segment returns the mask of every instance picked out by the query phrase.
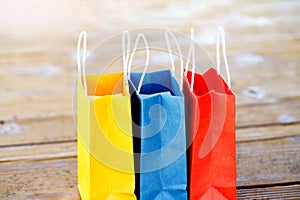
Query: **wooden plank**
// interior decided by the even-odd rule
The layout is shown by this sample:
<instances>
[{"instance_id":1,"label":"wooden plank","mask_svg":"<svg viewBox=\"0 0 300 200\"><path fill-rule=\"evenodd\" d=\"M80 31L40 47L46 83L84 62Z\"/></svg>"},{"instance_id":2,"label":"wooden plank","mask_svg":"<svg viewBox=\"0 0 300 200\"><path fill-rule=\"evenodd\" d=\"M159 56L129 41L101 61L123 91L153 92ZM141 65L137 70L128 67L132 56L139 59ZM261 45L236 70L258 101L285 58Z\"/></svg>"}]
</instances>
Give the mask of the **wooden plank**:
<instances>
[{"instance_id":1,"label":"wooden plank","mask_svg":"<svg viewBox=\"0 0 300 200\"><path fill-rule=\"evenodd\" d=\"M12 66L11 71L15 70L14 74L9 72L3 72L0 78L1 87L0 94L1 99L7 97L14 97L19 98L23 96L32 96L41 94L45 93L49 93L49 95L53 93L68 93L72 92L77 78L75 70L75 65L73 70L69 68L64 68L60 66L45 66L33 67L25 69Z\"/></svg>"},{"instance_id":2,"label":"wooden plank","mask_svg":"<svg viewBox=\"0 0 300 200\"><path fill-rule=\"evenodd\" d=\"M299 124L286 126L280 133L276 133L278 137L269 137L275 128L273 127L263 127L259 128L260 132L255 138L249 137L240 141L239 134L245 134L250 131L245 129L238 132L237 155L237 180L239 186L256 185L273 184L300 180L300 146L299 139L300 141ZM35 162L35 160L62 159L76 156L76 142L61 143L58 142L50 144L41 144L33 145L0 147L0 161L4 164L8 162L13 164L19 161ZM284 133L289 130L296 135L288 133Z\"/></svg>"},{"instance_id":3,"label":"wooden plank","mask_svg":"<svg viewBox=\"0 0 300 200\"><path fill-rule=\"evenodd\" d=\"M275 101L276 99L291 96L300 96L300 93L297 86L300 84L300 80L297 78L300 70L292 66L285 68L285 72L282 68L275 66L271 68L255 67L251 67L251 73L244 73L244 69L238 69L232 70L232 84L233 90L237 96L237 100L238 104L244 104L257 103L265 101ZM0 77L1 90L0 91L0 103L4 104L4 98L10 98L12 99L24 96L36 96L42 94L54 94L61 93L72 94L75 85L76 77L76 68L58 66L40 67L30 68L26 70L12 66L15 71L12 75L12 70L3 73ZM20 71L24 71L21 74Z\"/></svg>"},{"instance_id":4,"label":"wooden plank","mask_svg":"<svg viewBox=\"0 0 300 200\"><path fill-rule=\"evenodd\" d=\"M295 182L300 180L300 148L299 135L285 138L268 140L264 141L255 141L249 142L237 143L237 181L239 186L254 185L274 184L278 183Z\"/></svg>"},{"instance_id":5,"label":"wooden plank","mask_svg":"<svg viewBox=\"0 0 300 200\"><path fill-rule=\"evenodd\" d=\"M0 147L10 145L8 146L21 145L35 144L44 143L50 143L68 141L75 141L76 139L77 133L74 120L71 116L59 116L57 117L28 119L24 120L9 121L5 123L0 125Z\"/></svg>"},{"instance_id":6,"label":"wooden plank","mask_svg":"<svg viewBox=\"0 0 300 200\"><path fill-rule=\"evenodd\" d=\"M240 189L237 190L237 193L238 199L243 200L249 200L266 199L279 200L286 199L284 200L300 199L300 187L299 183L294 185L280 186L272 186L260 188Z\"/></svg>"},{"instance_id":7,"label":"wooden plank","mask_svg":"<svg viewBox=\"0 0 300 200\"><path fill-rule=\"evenodd\" d=\"M77 184L76 159L70 158L71 159L41 161L25 163L21 162L12 164L8 163L0 165L0 179L4 186L0 188L0 198L5 199L79 199L79 197L76 186ZM266 187L260 188L238 189L238 199L263 199L267 198L276 199L295 199L299 198L300 184L295 185Z\"/></svg>"},{"instance_id":8,"label":"wooden plank","mask_svg":"<svg viewBox=\"0 0 300 200\"><path fill-rule=\"evenodd\" d=\"M247 52L240 48L228 50L231 70L234 87L233 87L236 92L240 91L238 86L245 81L251 84L246 85L274 85L274 82L269 82L272 81L283 81L276 84L280 87L282 83L287 82L286 80L297 83L297 74L299 74L299 69L296 64L300 62L299 54L300 50L299 46L299 42L293 41L284 41L285 46L282 47L282 41L270 44L265 42L259 45L255 44L247 45ZM19 56L4 58L0 59L0 79L2 87L5 86L2 90L9 93L12 92L16 92L22 89L33 90L45 90L44 86L48 83L48 88L51 84L54 90L58 87L65 86L72 87L77 69L76 64L75 55L64 56L64 54L50 55L37 54L37 55L18 57ZM30 87L23 84L23 88L18 87L10 88L11 83L21 83L25 84L30 83L34 86L34 83L39 83L43 81L43 78L45 83L40 86L40 84L36 84L35 87ZM120 55L121 53L120 44L110 44L110 50L106 52L115 51L120 48ZM209 49L208 53L211 57L215 57L215 48L213 45L213 49ZM253 61L253 57L258 56L259 61ZM245 73L245 69L247 71L251 70L251 73ZM201 66L203 72L205 67ZM280 46L279 50L275 47ZM277 51L272 51L273 48ZM72 51L75 53L75 49ZM54 77L56 81L53 81ZM267 89L272 89L271 87Z\"/></svg>"},{"instance_id":9,"label":"wooden plank","mask_svg":"<svg viewBox=\"0 0 300 200\"><path fill-rule=\"evenodd\" d=\"M69 158L69 154L65 160L61 155L57 156L56 152L62 151L64 147L70 149L66 151L72 152L72 146L76 146L76 143L70 143L66 144L43 145L38 147L29 146L27 149L23 147L14 147L18 150L13 153L15 158L23 158L19 155L27 155L26 159L21 159L21 163L13 160L9 162L2 162L0 165L0 180L5 187L0 187L0 198L5 199L25 197L29 199L33 195L37 198L63 198L59 195L67 195L64 197L77 198L76 189L76 168L77 162L76 158ZM266 141L248 142L238 144L237 149L237 155L238 161L237 163L238 187L244 186L259 187L266 184L273 185L289 182L300 181L300 169L299 165L300 161L300 148L299 137L290 137L282 139ZM248 190L242 188L238 195L242 198L250 197L254 195L255 189ZM266 194L258 194L265 192L259 188L255 195L268 195ZM41 153L40 156L33 152L40 148ZM33 190L38 192L35 194L31 194ZM6 152L13 152L10 148ZM276 187L275 189L269 191L277 191ZM30 161L28 156L32 156ZM58 159L53 159L56 155ZM285 192L281 191L282 195ZM290 196L294 195L291 192ZM30 152L27 151L31 148ZM22 153L22 150L26 151Z\"/></svg>"},{"instance_id":10,"label":"wooden plank","mask_svg":"<svg viewBox=\"0 0 300 200\"><path fill-rule=\"evenodd\" d=\"M42 144L36 145L15 146L7 147L1 147L0 150L0 163L16 161L29 161L29 162L33 160L47 160L64 158L77 157L77 143L75 142L65 142L63 143Z\"/></svg>"},{"instance_id":11,"label":"wooden plank","mask_svg":"<svg viewBox=\"0 0 300 200\"><path fill-rule=\"evenodd\" d=\"M70 117L55 117L53 118L26 120L14 122L10 122L1 125L0 143L0 147L7 146L16 146L32 144L40 144L55 143L75 141L76 139L76 128L74 120ZM283 138L290 137L299 136L300 124L291 124L289 125L278 125L258 127L253 126L253 127L238 129L237 132L237 142L248 142L260 140L266 140ZM49 130L51 127L51 134L46 134Z\"/></svg>"},{"instance_id":12,"label":"wooden plank","mask_svg":"<svg viewBox=\"0 0 300 200\"><path fill-rule=\"evenodd\" d=\"M261 65L257 63L240 63L244 61L237 58L245 56L251 57L251 54L243 55L239 48L234 50L231 55L232 63L231 68L233 89L237 97L238 104L246 104L275 101L279 98L291 96L300 96L298 85L300 84L298 63L300 63L299 53L300 53L299 45L292 44L295 41L284 41L285 46L281 50L274 52L274 55L271 55L272 51L266 51L264 48L271 49L277 49L276 46L280 45L282 41L272 43L262 43L263 49L253 46L254 50L254 56L256 54L262 58ZM53 94L62 93L71 94L73 90L76 76L76 63L73 56L58 55L45 55L39 54L36 56L32 55L18 58L10 57L0 59L0 104L5 105L7 98L12 98L7 101L14 101L21 96L38 96L42 94ZM251 70L251 73L245 73L245 70ZM265 56L261 54L268 52ZM251 53L251 44L249 50ZM116 47L112 47L113 51Z\"/></svg>"},{"instance_id":13,"label":"wooden plank","mask_svg":"<svg viewBox=\"0 0 300 200\"><path fill-rule=\"evenodd\" d=\"M0 120L7 121L7 120L33 118L45 117L58 116L63 116L67 115L72 116L73 111L72 110L72 105L73 107L72 100L73 96L69 93L61 92L62 93L50 94L44 93L37 95L31 96L13 97L3 98L1 99L0 116Z\"/></svg>"},{"instance_id":14,"label":"wooden plank","mask_svg":"<svg viewBox=\"0 0 300 200\"><path fill-rule=\"evenodd\" d=\"M238 129L237 132L236 138L238 143L249 142L254 142L259 140L262 141L292 137L296 137L300 136L300 124L292 124L288 125L274 125L270 126L258 127L253 126L248 128Z\"/></svg>"},{"instance_id":15,"label":"wooden plank","mask_svg":"<svg viewBox=\"0 0 300 200\"><path fill-rule=\"evenodd\" d=\"M70 107L68 116L64 110L59 114L56 102L58 98L54 97L55 98L51 101L45 97L44 101L32 102L32 106L24 104L18 105L22 110L22 115L26 119L13 119L9 120L3 119L0 124L0 146L42 143L65 141L71 141L76 139L76 128L71 109ZM294 98L290 99L286 99L277 103L271 103L239 106L237 109L237 113L238 141L245 141L259 139L277 138L288 136L294 136L299 134L299 123L288 127L287 125L300 122L300 109L299 111L300 102L299 98ZM33 115L34 111L38 106L41 106L37 109L44 110L44 113L39 113L39 111L34 112L38 113ZM60 109L65 110L67 106L71 107L71 105L66 105ZM262 127L255 127L258 126L265 126L268 125L272 125L274 126ZM45 102L47 103L48 107L45 107ZM51 110L51 106L56 110Z\"/></svg>"},{"instance_id":16,"label":"wooden plank","mask_svg":"<svg viewBox=\"0 0 300 200\"><path fill-rule=\"evenodd\" d=\"M77 190L77 165L76 158L69 158L71 159L52 160L48 160L33 162L4 163L0 163L0 180L2 187L0 187L0 199L71 199L80 199Z\"/></svg>"},{"instance_id":17,"label":"wooden plank","mask_svg":"<svg viewBox=\"0 0 300 200\"><path fill-rule=\"evenodd\" d=\"M49 78L45 79L44 77L34 78L35 77L29 78L25 76L20 76L22 79L6 78L0 79L1 82L5 81L4 85L7 85L5 89L0 92L0 105L6 105L0 107L0 118L5 119L10 119L14 116L21 118L27 117L22 115L27 113L23 113L18 112L21 108L19 107L20 102L30 99L33 104L38 105L33 108L33 113L36 112L38 114L47 110L46 104L47 105L51 106L51 104L55 105L58 109L62 108L62 111L69 113L71 110L65 110L71 108L74 87L75 85L75 76L62 77L64 78L68 78L63 81L59 78L56 82L57 77ZM237 96L237 105L254 104L264 102L269 102L271 103L278 102L280 98L285 98L291 96L300 96L300 92L298 89L298 85L300 85L300 79L293 80L293 78L285 77L277 80L272 77L267 80L259 79L255 83L250 80L244 80L240 83L236 82L236 88L235 92ZM23 79L34 80L23 83L22 80ZM4 90L9 90L12 92L7 92ZM32 91L31 88L37 88ZM16 91L12 90L16 87ZM9 85L8 83L15 83ZM7 107L11 104L10 108Z\"/></svg>"},{"instance_id":18,"label":"wooden plank","mask_svg":"<svg viewBox=\"0 0 300 200\"><path fill-rule=\"evenodd\" d=\"M76 75L77 68L75 60L71 56L61 55L62 54L46 55L40 54L35 55L31 55L20 56L14 55L8 56L4 58L0 58L0 84L1 82L0 91L0 95L1 99L5 97L13 96L17 97L24 96L37 95L41 93L66 92L70 92L74 86Z\"/></svg>"},{"instance_id":19,"label":"wooden plank","mask_svg":"<svg viewBox=\"0 0 300 200\"><path fill-rule=\"evenodd\" d=\"M73 141L76 140L76 126L73 118L68 116L65 117L61 116L61 117L30 119L25 120L21 120L10 122L5 123L0 125L0 146L15 146L33 144L63 142ZM288 124L286 125L278 125L258 127L253 126L248 128L241 128L237 130L237 142L247 142L259 140L267 140L274 139L297 136L299 136L300 124ZM46 134L49 130L51 128L51 134Z\"/></svg>"},{"instance_id":20,"label":"wooden plank","mask_svg":"<svg viewBox=\"0 0 300 200\"><path fill-rule=\"evenodd\" d=\"M237 127L241 128L242 127L261 126L275 124L288 124L292 123L299 122L300 117L300 113L299 109L300 105L300 96L298 97L293 97L280 100L273 103L264 103L253 105L242 105L237 108Z\"/></svg>"}]
</instances>

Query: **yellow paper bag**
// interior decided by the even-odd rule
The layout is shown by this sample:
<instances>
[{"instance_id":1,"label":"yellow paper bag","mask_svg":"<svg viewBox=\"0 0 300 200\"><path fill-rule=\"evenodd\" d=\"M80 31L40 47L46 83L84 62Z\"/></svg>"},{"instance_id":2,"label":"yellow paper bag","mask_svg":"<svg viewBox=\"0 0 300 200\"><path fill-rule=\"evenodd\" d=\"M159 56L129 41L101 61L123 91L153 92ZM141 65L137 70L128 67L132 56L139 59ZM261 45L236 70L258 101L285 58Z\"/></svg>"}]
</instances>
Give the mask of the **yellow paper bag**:
<instances>
[{"instance_id":1,"label":"yellow paper bag","mask_svg":"<svg viewBox=\"0 0 300 200\"><path fill-rule=\"evenodd\" d=\"M134 193L135 181L131 121L130 97L125 86L124 72L102 75L98 75L81 73L81 68L80 59L78 59L79 78L78 79L77 109L78 143L78 187L82 200L135 200L136 197ZM87 35L81 33L78 43L78 49L80 49L81 38Z\"/></svg>"}]
</instances>

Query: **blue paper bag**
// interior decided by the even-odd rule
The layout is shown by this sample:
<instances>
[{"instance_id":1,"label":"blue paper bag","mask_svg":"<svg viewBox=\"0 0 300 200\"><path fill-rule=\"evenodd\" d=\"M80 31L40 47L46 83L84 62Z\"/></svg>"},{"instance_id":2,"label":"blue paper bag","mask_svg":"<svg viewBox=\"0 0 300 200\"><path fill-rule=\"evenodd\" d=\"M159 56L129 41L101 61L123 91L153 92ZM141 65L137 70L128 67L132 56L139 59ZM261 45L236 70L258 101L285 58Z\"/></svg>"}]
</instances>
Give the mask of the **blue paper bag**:
<instances>
[{"instance_id":1,"label":"blue paper bag","mask_svg":"<svg viewBox=\"0 0 300 200\"><path fill-rule=\"evenodd\" d=\"M136 190L135 192L139 200L157 200L161 199L166 200L183 200L187 199L187 174L186 151L186 137L185 120L184 97L175 78L170 70L156 72L146 73L145 72L140 90L138 90L142 73L130 73L129 86L131 97L131 103L132 123L134 139L135 165L135 171L138 172L136 176Z\"/></svg>"}]
</instances>

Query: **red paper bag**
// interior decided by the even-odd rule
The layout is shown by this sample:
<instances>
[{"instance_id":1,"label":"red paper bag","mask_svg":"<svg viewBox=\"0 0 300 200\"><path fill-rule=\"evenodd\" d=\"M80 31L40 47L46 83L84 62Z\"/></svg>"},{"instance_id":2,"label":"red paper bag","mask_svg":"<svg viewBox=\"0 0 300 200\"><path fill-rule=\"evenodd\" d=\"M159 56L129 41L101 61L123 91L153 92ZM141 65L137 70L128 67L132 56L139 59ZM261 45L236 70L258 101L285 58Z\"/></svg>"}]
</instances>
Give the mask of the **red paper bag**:
<instances>
[{"instance_id":1,"label":"red paper bag","mask_svg":"<svg viewBox=\"0 0 300 200\"><path fill-rule=\"evenodd\" d=\"M228 78L229 87L219 74L220 65L219 58L219 43L217 39L217 63L218 73L213 67L202 75L189 71L185 75L183 91L185 96L186 117L186 123L188 139L187 143L191 145L189 149L189 196L191 200L208 199L208 200L215 199L219 200L224 199L236 199L236 161L235 116L235 96L230 89L230 76L227 63L224 42L224 33L221 28L223 39L223 52Z\"/></svg>"}]
</instances>

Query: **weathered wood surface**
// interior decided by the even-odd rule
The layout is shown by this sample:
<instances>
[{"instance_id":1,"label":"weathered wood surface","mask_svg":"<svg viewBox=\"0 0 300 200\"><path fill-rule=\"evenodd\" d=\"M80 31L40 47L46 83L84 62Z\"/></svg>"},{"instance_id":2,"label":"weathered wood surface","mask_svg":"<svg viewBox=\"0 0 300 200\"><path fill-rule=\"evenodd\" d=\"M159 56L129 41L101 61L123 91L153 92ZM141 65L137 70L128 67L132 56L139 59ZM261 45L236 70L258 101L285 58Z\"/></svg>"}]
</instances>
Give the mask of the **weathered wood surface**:
<instances>
[{"instance_id":1,"label":"weathered wood surface","mask_svg":"<svg viewBox=\"0 0 300 200\"><path fill-rule=\"evenodd\" d=\"M57 159L37 161L25 162L5 163L1 165L0 178L1 183L7 186L1 189L0 198L2 199L80 199L76 188L77 186L76 172L77 162L76 158L66 158L64 159ZM238 195L239 199L296 199L299 195L299 184L292 183L291 185L275 186L248 188L243 188L238 189Z\"/></svg>"},{"instance_id":2,"label":"weathered wood surface","mask_svg":"<svg viewBox=\"0 0 300 200\"><path fill-rule=\"evenodd\" d=\"M238 190L238 199L242 199L247 200L252 199L250 200L263 199L284 199L286 200L299 199L300 195L300 185L298 184L291 184L293 185L283 186L271 186L259 188L242 189Z\"/></svg>"},{"instance_id":3,"label":"weathered wood surface","mask_svg":"<svg viewBox=\"0 0 300 200\"><path fill-rule=\"evenodd\" d=\"M298 13L300 6L300 1L265 1L261 2L251 1L185 1L181 0L167 1L109 1L97 0L79 1L55 0L50 2L30 0L24 4L16 0L4 2L0 9L0 175L0 199L80 199L76 188L77 182L77 173L76 130L73 118L72 100L77 68L75 62L76 42L79 31L85 29L89 35L88 46L90 50L110 36L127 29L149 26L172 29L188 34L190 26L197 30L196 39L206 50L210 57L215 58L215 30L218 25L222 25L226 30L228 58L231 70L233 88L237 98L237 178L239 199L300 199L300 72L300 19ZM121 47L119 43L115 43L107 48L107 55Z\"/></svg>"}]
</instances>

